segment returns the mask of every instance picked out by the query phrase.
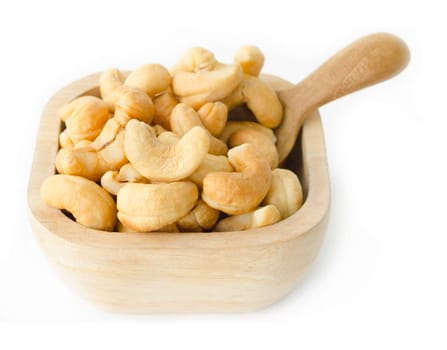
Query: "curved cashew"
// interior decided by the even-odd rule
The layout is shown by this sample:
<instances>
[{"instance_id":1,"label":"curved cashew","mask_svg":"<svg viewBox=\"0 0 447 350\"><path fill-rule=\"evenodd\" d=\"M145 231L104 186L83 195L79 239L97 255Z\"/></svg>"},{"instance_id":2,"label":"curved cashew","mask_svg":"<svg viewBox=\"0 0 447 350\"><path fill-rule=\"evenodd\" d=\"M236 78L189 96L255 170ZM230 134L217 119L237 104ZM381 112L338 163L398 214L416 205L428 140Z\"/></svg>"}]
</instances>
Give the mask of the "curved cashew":
<instances>
[{"instance_id":1,"label":"curved cashew","mask_svg":"<svg viewBox=\"0 0 447 350\"><path fill-rule=\"evenodd\" d=\"M266 196L263 201L263 204L272 204L277 207L281 214L281 218L284 219L296 212L303 204L303 193L301 185L298 178L295 173L287 169L278 168L272 171L272 184Z\"/></svg>"},{"instance_id":2,"label":"curved cashew","mask_svg":"<svg viewBox=\"0 0 447 350\"><path fill-rule=\"evenodd\" d=\"M275 128L281 123L283 112L281 103L276 93L266 82L259 78L245 74L239 86L228 95L222 102L226 104L229 110L243 103L251 110L259 123L269 128Z\"/></svg>"},{"instance_id":3,"label":"curved cashew","mask_svg":"<svg viewBox=\"0 0 447 350\"><path fill-rule=\"evenodd\" d=\"M209 71L215 68L218 62L215 58L214 54L210 51L206 49L199 47L192 47L185 51L183 55L170 71L172 75L180 71L189 72Z\"/></svg>"},{"instance_id":4,"label":"curved cashew","mask_svg":"<svg viewBox=\"0 0 447 350\"><path fill-rule=\"evenodd\" d=\"M111 68L104 71L101 75L99 80L99 84L100 94L103 100L109 104L113 110L115 105L116 97L115 93L116 89L124 84L124 79L122 74L119 70L115 68Z\"/></svg>"},{"instance_id":5,"label":"curved cashew","mask_svg":"<svg viewBox=\"0 0 447 350\"><path fill-rule=\"evenodd\" d=\"M209 154L207 154L201 164L195 172L191 175L190 175L188 179L196 184L200 189L202 186L203 180L208 173L215 172L232 172L233 168L230 163L227 157L222 155L218 156Z\"/></svg>"},{"instance_id":6,"label":"curved cashew","mask_svg":"<svg viewBox=\"0 0 447 350\"><path fill-rule=\"evenodd\" d=\"M268 136L256 130L250 129L241 129L232 134L232 135L228 141L228 146L231 148L245 143L249 143L254 145L259 156L267 160L272 170L278 167L279 158L278 153L275 145Z\"/></svg>"},{"instance_id":7,"label":"curved cashew","mask_svg":"<svg viewBox=\"0 0 447 350\"><path fill-rule=\"evenodd\" d=\"M242 70L239 64L229 65L217 64L214 70L194 72L179 71L173 76L172 85L173 92L179 97L180 101L184 102L196 109L208 102L214 102L222 99L229 95L239 84L242 79Z\"/></svg>"},{"instance_id":8,"label":"curved cashew","mask_svg":"<svg viewBox=\"0 0 447 350\"><path fill-rule=\"evenodd\" d=\"M160 94L153 97L153 101L155 108L155 114L154 119L155 123L160 125L171 131L170 120L171 113L173 109L179 102L174 96L171 89L168 90Z\"/></svg>"},{"instance_id":9,"label":"curved cashew","mask_svg":"<svg viewBox=\"0 0 447 350\"><path fill-rule=\"evenodd\" d=\"M237 172L213 172L206 175L203 181L203 187L202 198L209 206L222 211L230 215L242 214L252 210L260 204L270 187L271 181L271 170L267 161L259 157L254 146L250 144L244 144L231 149L228 153L229 161Z\"/></svg>"},{"instance_id":10,"label":"curved cashew","mask_svg":"<svg viewBox=\"0 0 447 350\"><path fill-rule=\"evenodd\" d=\"M119 121L121 125L125 126L129 120L133 118L150 124L153 118L155 109L154 110L154 105L150 97L141 89L123 85L123 86L117 89L115 93L116 97L115 108L115 118Z\"/></svg>"},{"instance_id":11,"label":"curved cashew","mask_svg":"<svg viewBox=\"0 0 447 350\"><path fill-rule=\"evenodd\" d=\"M100 182L102 187L108 192L113 195L117 195L118 191L127 183L131 182L140 183L148 183L148 180L139 174L133 166L129 163L121 167L119 171L114 171L110 170L105 173L101 178Z\"/></svg>"},{"instance_id":12,"label":"curved cashew","mask_svg":"<svg viewBox=\"0 0 447 350\"><path fill-rule=\"evenodd\" d=\"M210 102L203 105L197 112L200 119L205 128L214 136L219 136L222 132L224 128L227 121L228 110L225 104L219 101L217 102Z\"/></svg>"},{"instance_id":13,"label":"curved cashew","mask_svg":"<svg viewBox=\"0 0 447 350\"><path fill-rule=\"evenodd\" d=\"M281 218L280 214L277 208L273 205L266 205L268 206L261 207L251 212L239 215L230 216L219 221L213 230L220 232L229 231L237 231L244 230L261 227L273 224L279 221Z\"/></svg>"},{"instance_id":14,"label":"curved cashew","mask_svg":"<svg viewBox=\"0 0 447 350\"><path fill-rule=\"evenodd\" d=\"M242 129L248 129L257 131L264 134L275 144L276 142L276 137L273 131L269 128L263 126L255 122L247 121L228 121L222 133L218 138L227 144L231 136L236 132Z\"/></svg>"},{"instance_id":15,"label":"curved cashew","mask_svg":"<svg viewBox=\"0 0 447 350\"><path fill-rule=\"evenodd\" d=\"M171 127L173 131L179 135L183 135L194 127L201 127L205 131L209 138L209 153L213 154L218 155L226 154L228 149L226 145L220 140L211 135L209 131L205 128L201 121L199 116L195 110L190 106L184 103L180 103L172 110L171 117Z\"/></svg>"},{"instance_id":16,"label":"curved cashew","mask_svg":"<svg viewBox=\"0 0 447 350\"><path fill-rule=\"evenodd\" d=\"M109 108L107 104L99 98L92 96L84 96L77 98L60 109L59 113L61 120L65 122L66 126L66 131L74 144L82 140L93 140L98 136L107 120L109 119Z\"/></svg>"},{"instance_id":17,"label":"curved cashew","mask_svg":"<svg viewBox=\"0 0 447 350\"><path fill-rule=\"evenodd\" d=\"M210 230L214 226L217 221L219 217L219 211L215 209L210 207L205 203L201 200L199 200L194 208L187 214L181 218L176 222L177 227L183 232L200 232L204 230Z\"/></svg>"},{"instance_id":18,"label":"curved cashew","mask_svg":"<svg viewBox=\"0 0 447 350\"><path fill-rule=\"evenodd\" d=\"M250 45L246 45L239 48L236 52L234 56L234 61L240 64L244 73L250 75L255 76L259 75L264 63L264 55L258 47Z\"/></svg>"},{"instance_id":19,"label":"curved cashew","mask_svg":"<svg viewBox=\"0 0 447 350\"><path fill-rule=\"evenodd\" d=\"M40 190L42 199L49 205L53 207L69 211L75 218L77 222L85 226L96 229L110 231L114 229L116 218L116 208L114 200L107 192L94 182L79 176L63 175L54 175L47 178L43 183Z\"/></svg>"},{"instance_id":20,"label":"curved cashew","mask_svg":"<svg viewBox=\"0 0 447 350\"><path fill-rule=\"evenodd\" d=\"M117 195L118 219L126 226L134 230L141 232L153 231L167 225L175 222L186 214L193 208L197 201L198 197L198 191L196 186L191 182L179 182L152 184L129 183L122 187Z\"/></svg>"},{"instance_id":21,"label":"curved cashew","mask_svg":"<svg viewBox=\"0 0 447 350\"><path fill-rule=\"evenodd\" d=\"M114 141L99 151L95 151L90 149L89 145L77 145L72 149L64 148L60 149L56 157L55 164L59 173L64 174L83 176L94 181L98 181L107 170L117 170L127 162L123 149L124 139L124 133L122 130L117 136Z\"/></svg>"},{"instance_id":22,"label":"curved cashew","mask_svg":"<svg viewBox=\"0 0 447 350\"><path fill-rule=\"evenodd\" d=\"M199 127L194 127L189 131L174 145L169 145L158 141L152 128L145 123L133 119L128 122L126 129L124 148L125 153L130 162L142 175L151 180L158 181L176 181L187 177L193 173L199 166L208 152L209 144L209 139L208 135L204 129Z\"/></svg>"},{"instance_id":23,"label":"curved cashew","mask_svg":"<svg viewBox=\"0 0 447 350\"><path fill-rule=\"evenodd\" d=\"M125 81L124 85L138 88L144 91L151 97L155 95L168 89L172 79L170 74L166 68L159 64L146 64L139 67L135 70L131 72Z\"/></svg>"},{"instance_id":24,"label":"curved cashew","mask_svg":"<svg viewBox=\"0 0 447 350\"><path fill-rule=\"evenodd\" d=\"M176 133L168 131L161 134L156 138L161 142L165 144L171 145L175 145L180 139L180 138Z\"/></svg>"}]
</instances>

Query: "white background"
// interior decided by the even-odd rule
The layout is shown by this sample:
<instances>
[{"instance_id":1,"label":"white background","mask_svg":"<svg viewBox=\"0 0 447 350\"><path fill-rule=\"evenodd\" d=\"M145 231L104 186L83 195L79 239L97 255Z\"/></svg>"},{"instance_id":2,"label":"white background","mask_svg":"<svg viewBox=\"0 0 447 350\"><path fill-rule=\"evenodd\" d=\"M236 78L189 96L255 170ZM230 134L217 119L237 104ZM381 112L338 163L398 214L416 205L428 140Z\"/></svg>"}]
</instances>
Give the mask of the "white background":
<instances>
[{"instance_id":1,"label":"white background","mask_svg":"<svg viewBox=\"0 0 447 350\"><path fill-rule=\"evenodd\" d=\"M99 2L3 1L0 6L0 58L1 170L0 295L0 340L0 348L88 348L92 347L128 349L139 347L159 349L195 348L316 348L371 349L384 348L445 349L447 345L447 187L447 118L445 105L447 69L447 28L442 1L280 1L127 1ZM394 79L321 108L326 138L332 193L332 211L328 231L319 256L305 278L291 295L267 309L252 313L223 315L122 315L105 313L80 299L59 278L39 249L28 222L26 191L36 132L42 108L53 93L68 83L85 75L114 66L129 70L143 63L158 62L170 67L185 48L196 45L210 48L221 61L231 61L233 52L242 44L257 44L267 56L264 71L298 82L337 50L361 36L375 31L389 31L405 39L412 53L411 63L403 73Z\"/></svg>"}]
</instances>

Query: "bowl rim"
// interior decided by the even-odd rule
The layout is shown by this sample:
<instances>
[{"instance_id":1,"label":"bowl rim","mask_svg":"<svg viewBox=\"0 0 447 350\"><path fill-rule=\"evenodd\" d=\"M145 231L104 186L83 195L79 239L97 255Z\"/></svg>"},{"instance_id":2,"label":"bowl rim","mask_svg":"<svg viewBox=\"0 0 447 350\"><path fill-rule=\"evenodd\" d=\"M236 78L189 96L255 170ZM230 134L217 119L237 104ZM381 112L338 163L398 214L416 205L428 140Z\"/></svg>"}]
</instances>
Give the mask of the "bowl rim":
<instances>
[{"instance_id":1,"label":"bowl rim","mask_svg":"<svg viewBox=\"0 0 447 350\"><path fill-rule=\"evenodd\" d=\"M301 138L303 170L308 190L303 206L291 216L273 225L244 231L216 232L165 233L161 232L139 233L110 232L97 230L85 227L67 218L60 210L47 206L40 198L40 187L46 177L55 173L54 160L59 147L58 140L61 124L57 113L60 107L77 97L98 88L98 84L100 73L95 73L72 82L58 91L51 97L43 110L36 139L32 168L30 173L27 196L31 223L40 229L69 243L84 246L118 249L155 249L159 248L178 249L186 248L211 249L257 246L285 242L296 238L325 222L329 212L330 202L330 187L323 129L318 110L314 111L303 124Z\"/></svg>"}]
</instances>

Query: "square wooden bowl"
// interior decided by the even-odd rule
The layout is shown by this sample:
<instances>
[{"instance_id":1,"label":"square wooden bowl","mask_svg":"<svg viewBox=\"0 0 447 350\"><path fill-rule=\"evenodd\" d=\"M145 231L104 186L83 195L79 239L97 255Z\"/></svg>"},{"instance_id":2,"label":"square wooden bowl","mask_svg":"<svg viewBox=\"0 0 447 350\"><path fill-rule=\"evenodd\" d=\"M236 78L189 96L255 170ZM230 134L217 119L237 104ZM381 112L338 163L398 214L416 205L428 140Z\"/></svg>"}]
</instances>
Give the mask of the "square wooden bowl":
<instances>
[{"instance_id":1,"label":"square wooden bowl","mask_svg":"<svg viewBox=\"0 0 447 350\"><path fill-rule=\"evenodd\" d=\"M305 193L305 202L301 209L289 218L268 227L237 232L187 233L127 233L107 232L86 228L71 220L59 210L47 206L40 198L40 187L45 178L55 173L54 161L58 148L58 136L61 130L61 123L58 117L59 108L80 95L99 95L98 82L99 74L94 74L79 80L60 90L51 98L43 112L38 133L33 164L29 182L28 197L32 227L42 249L67 282L77 289L83 297L109 310L143 313L156 312L230 312L254 310L270 305L290 292L317 255L327 226L330 201L330 190L323 132L318 112L313 113L306 121L293 152L289 157L287 166L299 174Z\"/></svg>"}]
</instances>

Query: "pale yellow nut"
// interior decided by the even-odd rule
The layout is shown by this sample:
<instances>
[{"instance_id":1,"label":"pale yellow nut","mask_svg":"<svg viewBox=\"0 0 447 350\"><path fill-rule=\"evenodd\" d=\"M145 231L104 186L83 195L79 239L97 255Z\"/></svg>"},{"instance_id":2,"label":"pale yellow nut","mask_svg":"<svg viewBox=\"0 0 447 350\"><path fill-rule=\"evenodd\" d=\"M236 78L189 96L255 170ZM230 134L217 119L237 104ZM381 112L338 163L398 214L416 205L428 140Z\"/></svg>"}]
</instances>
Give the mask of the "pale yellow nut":
<instances>
[{"instance_id":1,"label":"pale yellow nut","mask_svg":"<svg viewBox=\"0 0 447 350\"><path fill-rule=\"evenodd\" d=\"M219 101L217 102L210 102L203 105L197 112L200 119L205 128L214 136L219 136L222 132L224 128L227 121L228 110L225 104Z\"/></svg>"},{"instance_id":2,"label":"pale yellow nut","mask_svg":"<svg viewBox=\"0 0 447 350\"><path fill-rule=\"evenodd\" d=\"M116 195L121 188L127 183L125 182L121 182L117 179L118 171L114 171L108 170L101 178L100 183L103 188L109 193L113 195Z\"/></svg>"},{"instance_id":3,"label":"pale yellow nut","mask_svg":"<svg viewBox=\"0 0 447 350\"><path fill-rule=\"evenodd\" d=\"M117 195L118 191L127 183L129 182L148 183L148 180L138 173L134 167L129 163L128 163L121 167L119 171L114 171L110 170L105 173L101 178L100 182L102 187L108 192L113 195Z\"/></svg>"},{"instance_id":4,"label":"pale yellow nut","mask_svg":"<svg viewBox=\"0 0 447 350\"><path fill-rule=\"evenodd\" d=\"M125 126L129 120L133 118L150 124L153 118L155 110L154 105L150 97L142 90L138 88L127 86L121 86L116 91L115 116L122 125Z\"/></svg>"},{"instance_id":5,"label":"pale yellow nut","mask_svg":"<svg viewBox=\"0 0 447 350\"><path fill-rule=\"evenodd\" d=\"M117 176L118 181L125 182L139 182L143 183L148 182L148 179L147 179L137 171L133 165L129 163L127 163L121 167Z\"/></svg>"},{"instance_id":6,"label":"pale yellow nut","mask_svg":"<svg viewBox=\"0 0 447 350\"><path fill-rule=\"evenodd\" d=\"M230 216L219 221L215 227L214 231L222 232L229 231L239 231L262 227L273 224L279 221L281 218L280 214L277 208L273 205L266 205L268 206L261 207L251 212L239 215Z\"/></svg>"},{"instance_id":7,"label":"pale yellow nut","mask_svg":"<svg viewBox=\"0 0 447 350\"><path fill-rule=\"evenodd\" d=\"M152 127L143 122L133 119L126 125L126 130L124 146L125 153L130 163L144 176L152 181L176 181L188 177L198 168L208 152L209 146L209 138L207 133L203 128L195 127L186 133L175 145L171 145L163 143L158 140Z\"/></svg>"},{"instance_id":8,"label":"pale yellow nut","mask_svg":"<svg viewBox=\"0 0 447 350\"><path fill-rule=\"evenodd\" d=\"M204 230L210 230L214 226L217 221L219 217L219 211L213 208L209 207L206 203L201 200L198 200L197 204L191 211L181 218L176 222L177 227L183 232L200 232Z\"/></svg>"},{"instance_id":9,"label":"pale yellow nut","mask_svg":"<svg viewBox=\"0 0 447 350\"><path fill-rule=\"evenodd\" d=\"M244 144L231 149L228 153L229 160L236 172L212 172L206 175L203 181L203 187L202 198L209 206L222 211L230 215L242 214L250 211L256 208L262 201L270 187L271 183L271 170L267 161L259 157L254 146L250 144Z\"/></svg>"},{"instance_id":10,"label":"pale yellow nut","mask_svg":"<svg viewBox=\"0 0 447 350\"><path fill-rule=\"evenodd\" d=\"M77 175L82 176L94 181L99 181L103 174L109 170L117 170L123 165L128 162L125 156L123 147L124 141L124 133L122 130L117 136L114 141L99 151L90 150L89 145L80 145L78 144L72 149L63 148L57 153L55 163L57 171L61 174Z\"/></svg>"},{"instance_id":11,"label":"pale yellow nut","mask_svg":"<svg viewBox=\"0 0 447 350\"><path fill-rule=\"evenodd\" d=\"M191 72L179 71L173 76L172 83L172 88L175 95L182 101L197 109L208 102L214 102L222 99L229 95L239 84L242 79L242 71L239 65L229 65L217 64L214 70L207 71Z\"/></svg>"},{"instance_id":12,"label":"pale yellow nut","mask_svg":"<svg viewBox=\"0 0 447 350\"><path fill-rule=\"evenodd\" d=\"M191 182L184 181L179 182L152 184L147 184L129 183L120 189L117 196L118 219L126 226L139 232L145 232L157 230L167 225L175 222L186 214L193 208L197 201L198 197L198 192L197 187Z\"/></svg>"},{"instance_id":13,"label":"pale yellow nut","mask_svg":"<svg viewBox=\"0 0 447 350\"><path fill-rule=\"evenodd\" d=\"M171 114L171 127L173 131L179 135L183 135L194 127L201 127L207 134L209 138L209 153L217 155L222 155L226 153L228 149L225 143L210 134L210 132L206 129L202 123L198 114L192 107L184 103L179 103L173 110Z\"/></svg>"},{"instance_id":14,"label":"pale yellow nut","mask_svg":"<svg viewBox=\"0 0 447 350\"><path fill-rule=\"evenodd\" d=\"M183 55L170 71L172 75L180 71L189 72L209 71L214 69L218 62L215 58L214 54L210 51L206 49L199 47L192 47L185 51Z\"/></svg>"},{"instance_id":15,"label":"pale yellow nut","mask_svg":"<svg viewBox=\"0 0 447 350\"><path fill-rule=\"evenodd\" d=\"M167 132L165 132L159 135L157 138L160 142L171 145L175 145L180 139L180 138L176 133L169 131Z\"/></svg>"},{"instance_id":16,"label":"pale yellow nut","mask_svg":"<svg viewBox=\"0 0 447 350\"><path fill-rule=\"evenodd\" d=\"M303 204L303 191L299 180L295 173L287 169L278 168L272 171L272 181L271 186L266 196L263 201L263 204L272 204L277 207L281 214L281 218L284 219L296 212Z\"/></svg>"},{"instance_id":17,"label":"pale yellow nut","mask_svg":"<svg viewBox=\"0 0 447 350\"><path fill-rule=\"evenodd\" d=\"M228 121L222 133L218 138L227 144L231 136L236 132L243 129L248 129L257 131L262 133L268 137L275 145L276 141L276 137L274 133L271 129L261 125L259 123L248 121Z\"/></svg>"},{"instance_id":18,"label":"pale yellow nut","mask_svg":"<svg viewBox=\"0 0 447 350\"><path fill-rule=\"evenodd\" d=\"M169 131L162 126L163 125L156 124L152 126L154 130L157 137L161 135L163 133L167 132Z\"/></svg>"},{"instance_id":19,"label":"pale yellow nut","mask_svg":"<svg viewBox=\"0 0 447 350\"><path fill-rule=\"evenodd\" d=\"M170 86L172 77L166 68L159 64L146 64L139 67L135 70L131 72L125 81L125 85L141 89L145 92L151 97L166 90Z\"/></svg>"},{"instance_id":20,"label":"pale yellow nut","mask_svg":"<svg viewBox=\"0 0 447 350\"><path fill-rule=\"evenodd\" d=\"M99 86L100 94L103 100L108 103L111 108L114 109L115 104L117 97L115 92L118 87L122 86L124 82L124 78L122 74L119 70L115 68L111 68L104 71L101 75L99 81Z\"/></svg>"},{"instance_id":21,"label":"pale yellow nut","mask_svg":"<svg viewBox=\"0 0 447 350\"><path fill-rule=\"evenodd\" d=\"M258 47L251 45L247 45L239 48L236 52L234 56L234 61L240 64L244 73L250 75L254 76L258 76L260 73L264 63L264 55Z\"/></svg>"},{"instance_id":22,"label":"pale yellow nut","mask_svg":"<svg viewBox=\"0 0 447 350\"><path fill-rule=\"evenodd\" d=\"M122 128L122 124L118 122L116 118L110 118L106 123L100 133L93 142L87 145L88 149L94 151L98 151L102 149L114 141L117 135ZM76 147L79 148L79 142Z\"/></svg>"},{"instance_id":23,"label":"pale yellow nut","mask_svg":"<svg viewBox=\"0 0 447 350\"><path fill-rule=\"evenodd\" d=\"M200 189L202 186L203 180L208 173L215 172L232 172L233 168L229 161L227 157L223 155L217 156L218 155L207 154L203 161L195 172L191 175L190 175L188 179L196 184Z\"/></svg>"},{"instance_id":24,"label":"pale yellow nut","mask_svg":"<svg viewBox=\"0 0 447 350\"><path fill-rule=\"evenodd\" d=\"M245 128L234 132L228 141L228 145L230 148L241 145L245 143L249 143L255 146L257 153L258 151L259 156L267 160L272 170L273 169L277 168L278 164L279 156L275 145L268 136L261 132L256 130L252 129Z\"/></svg>"},{"instance_id":25,"label":"pale yellow nut","mask_svg":"<svg viewBox=\"0 0 447 350\"><path fill-rule=\"evenodd\" d=\"M153 101L155 109L154 123L159 124L168 130L171 130L170 121L171 112L175 106L179 103L173 94L171 89L168 90L157 95L153 97Z\"/></svg>"},{"instance_id":26,"label":"pale yellow nut","mask_svg":"<svg viewBox=\"0 0 447 350\"><path fill-rule=\"evenodd\" d=\"M92 96L83 96L78 98L61 108L59 113L61 120L65 122L67 132L74 144L82 140L93 140L98 136L107 120L109 119L109 108L107 104L99 98Z\"/></svg>"},{"instance_id":27,"label":"pale yellow nut","mask_svg":"<svg viewBox=\"0 0 447 350\"><path fill-rule=\"evenodd\" d=\"M60 133L59 136L59 144L61 148L73 148L74 144L73 143L65 128L65 130Z\"/></svg>"},{"instance_id":28,"label":"pale yellow nut","mask_svg":"<svg viewBox=\"0 0 447 350\"><path fill-rule=\"evenodd\" d=\"M94 182L79 176L63 175L54 175L47 178L43 183L40 190L42 199L50 206L60 209L64 209L68 211L73 215L77 222L85 226L96 229L110 231L114 229L116 218L116 208L115 203L111 196L102 188Z\"/></svg>"}]
</instances>

